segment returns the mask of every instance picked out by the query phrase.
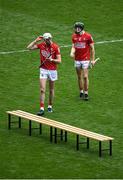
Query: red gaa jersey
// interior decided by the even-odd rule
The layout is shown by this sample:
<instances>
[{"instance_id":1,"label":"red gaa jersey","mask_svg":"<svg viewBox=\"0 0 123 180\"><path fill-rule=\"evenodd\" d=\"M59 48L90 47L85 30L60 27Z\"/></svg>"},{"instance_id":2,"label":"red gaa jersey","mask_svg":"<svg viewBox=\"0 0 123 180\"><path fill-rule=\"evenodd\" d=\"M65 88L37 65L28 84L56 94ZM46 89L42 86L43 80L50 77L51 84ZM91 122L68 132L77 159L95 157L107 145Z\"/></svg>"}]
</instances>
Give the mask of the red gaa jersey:
<instances>
[{"instance_id":1,"label":"red gaa jersey","mask_svg":"<svg viewBox=\"0 0 123 180\"><path fill-rule=\"evenodd\" d=\"M72 36L72 41L74 45L75 51L75 60L79 61L83 61L90 60L90 44L94 43L94 42L91 35L89 33L85 32L82 34L75 34L75 32Z\"/></svg>"},{"instance_id":2,"label":"red gaa jersey","mask_svg":"<svg viewBox=\"0 0 123 180\"><path fill-rule=\"evenodd\" d=\"M40 63L43 65L39 66L44 69L51 70L56 70L57 68L57 64L51 61L45 60L48 59L50 56L50 58L55 59L56 59L56 56L59 55L60 55L60 50L58 45L52 42L53 43L49 46L47 46L45 42L41 42L43 43L37 44L37 46L40 50Z\"/></svg>"}]
</instances>

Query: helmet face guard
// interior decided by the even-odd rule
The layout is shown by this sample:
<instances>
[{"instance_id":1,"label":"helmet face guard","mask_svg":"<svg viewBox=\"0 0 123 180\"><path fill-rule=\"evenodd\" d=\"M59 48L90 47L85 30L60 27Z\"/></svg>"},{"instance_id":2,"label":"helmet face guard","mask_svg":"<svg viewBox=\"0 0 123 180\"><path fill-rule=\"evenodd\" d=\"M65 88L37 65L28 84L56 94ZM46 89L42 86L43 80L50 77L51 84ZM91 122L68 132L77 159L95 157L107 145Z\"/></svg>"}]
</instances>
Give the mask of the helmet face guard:
<instances>
[{"instance_id":1,"label":"helmet face guard","mask_svg":"<svg viewBox=\"0 0 123 180\"><path fill-rule=\"evenodd\" d=\"M84 24L81 22L76 22L74 25L75 32L76 34L80 34L84 28Z\"/></svg>"}]
</instances>

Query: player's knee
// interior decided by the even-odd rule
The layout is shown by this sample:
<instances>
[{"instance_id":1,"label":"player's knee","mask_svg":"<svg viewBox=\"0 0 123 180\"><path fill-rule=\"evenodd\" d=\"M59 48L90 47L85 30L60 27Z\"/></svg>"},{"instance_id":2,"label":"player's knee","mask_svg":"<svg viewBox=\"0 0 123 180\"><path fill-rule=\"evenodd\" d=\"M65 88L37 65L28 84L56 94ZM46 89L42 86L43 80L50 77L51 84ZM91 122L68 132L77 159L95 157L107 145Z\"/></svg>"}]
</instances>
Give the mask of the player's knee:
<instances>
[{"instance_id":1,"label":"player's knee","mask_svg":"<svg viewBox=\"0 0 123 180\"><path fill-rule=\"evenodd\" d=\"M84 75L84 79L85 81L88 80L88 76L86 75Z\"/></svg>"},{"instance_id":2,"label":"player's knee","mask_svg":"<svg viewBox=\"0 0 123 180\"><path fill-rule=\"evenodd\" d=\"M44 88L40 88L40 92L43 93L45 93L45 89Z\"/></svg>"}]
</instances>

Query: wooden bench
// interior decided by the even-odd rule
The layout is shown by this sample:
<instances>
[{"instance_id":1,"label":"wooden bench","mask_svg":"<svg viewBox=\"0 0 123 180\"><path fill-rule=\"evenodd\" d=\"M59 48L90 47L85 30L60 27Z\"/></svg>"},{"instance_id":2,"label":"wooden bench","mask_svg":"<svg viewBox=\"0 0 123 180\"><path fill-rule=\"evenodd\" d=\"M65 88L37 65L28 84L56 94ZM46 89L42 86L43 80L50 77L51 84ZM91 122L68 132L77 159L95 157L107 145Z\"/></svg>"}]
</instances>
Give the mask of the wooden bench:
<instances>
[{"instance_id":1,"label":"wooden bench","mask_svg":"<svg viewBox=\"0 0 123 180\"><path fill-rule=\"evenodd\" d=\"M29 134L31 137L32 131L32 121L35 122L39 123L39 132L41 135L42 131L42 125L46 125L50 127L50 141L53 142L57 143L57 137L60 137L60 139L65 141L66 143L67 141L67 132L69 132L75 134L76 134L76 149L79 150L79 144L87 143L86 144L88 150L89 148L89 140L92 139L99 141L99 154L100 158L102 155L102 151L106 150L110 151L109 152L110 157L112 154L112 142L113 138L108 136L106 136L96 133L83 129L73 126L63 123L53 120L43 117L39 116L26 112L20 110L17 110L13 111L7 111L8 117L8 129L11 129L11 124L17 122L20 129L21 127L21 118L22 118L29 121ZM109 142L109 148L107 149L102 149L102 142L104 142L107 141ZM19 120L17 121L12 121L11 115L15 116L19 117ZM80 142L80 136L85 136L83 137L87 138L86 142ZM60 130L60 134L58 134L58 129Z\"/></svg>"}]
</instances>

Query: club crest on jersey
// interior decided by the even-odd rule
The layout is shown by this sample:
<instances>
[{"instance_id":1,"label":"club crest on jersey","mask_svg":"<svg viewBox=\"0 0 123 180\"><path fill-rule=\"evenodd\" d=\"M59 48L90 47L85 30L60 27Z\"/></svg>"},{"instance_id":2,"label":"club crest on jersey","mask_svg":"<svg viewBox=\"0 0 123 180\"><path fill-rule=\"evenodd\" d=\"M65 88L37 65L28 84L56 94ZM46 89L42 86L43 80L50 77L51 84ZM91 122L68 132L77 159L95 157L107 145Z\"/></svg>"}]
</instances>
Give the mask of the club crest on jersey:
<instances>
[{"instance_id":1,"label":"club crest on jersey","mask_svg":"<svg viewBox=\"0 0 123 180\"><path fill-rule=\"evenodd\" d=\"M50 56L50 52L43 50L41 50L42 57L43 55L46 59L47 58Z\"/></svg>"}]
</instances>

